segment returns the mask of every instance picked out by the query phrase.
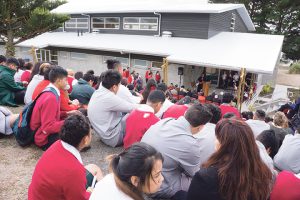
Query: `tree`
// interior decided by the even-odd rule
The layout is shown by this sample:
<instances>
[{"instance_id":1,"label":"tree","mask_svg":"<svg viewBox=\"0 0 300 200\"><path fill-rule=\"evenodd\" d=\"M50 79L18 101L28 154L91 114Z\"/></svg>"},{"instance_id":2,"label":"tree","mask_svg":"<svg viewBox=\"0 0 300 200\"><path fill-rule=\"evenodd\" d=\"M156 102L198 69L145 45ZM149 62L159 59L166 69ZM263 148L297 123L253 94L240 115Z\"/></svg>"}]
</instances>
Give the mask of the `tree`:
<instances>
[{"instance_id":1,"label":"tree","mask_svg":"<svg viewBox=\"0 0 300 200\"><path fill-rule=\"evenodd\" d=\"M256 33L277 34L281 34L285 36L283 47L283 51L289 59L300 59L300 1L292 0L213 0L210 2L217 3L243 3L246 7L253 22L256 28Z\"/></svg>"},{"instance_id":2,"label":"tree","mask_svg":"<svg viewBox=\"0 0 300 200\"><path fill-rule=\"evenodd\" d=\"M46 32L54 30L60 27L63 23L69 19L68 15L50 13L52 12L49 11L67 2L61 0L0 0L0 41L4 42L6 50L6 56L14 56L15 52L15 45L24 41L32 38Z\"/></svg>"}]
</instances>

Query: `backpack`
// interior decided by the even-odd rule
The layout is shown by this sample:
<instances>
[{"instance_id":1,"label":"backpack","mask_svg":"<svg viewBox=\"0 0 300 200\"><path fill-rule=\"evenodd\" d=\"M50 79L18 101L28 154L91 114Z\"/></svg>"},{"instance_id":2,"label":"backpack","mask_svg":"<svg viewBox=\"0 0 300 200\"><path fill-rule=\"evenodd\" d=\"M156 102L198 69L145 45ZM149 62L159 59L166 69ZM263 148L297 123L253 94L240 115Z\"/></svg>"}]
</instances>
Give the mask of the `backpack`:
<instances>
[{"instance_id":1,"label":"backpack","mask_svg":"<svg viewBox=\"0 0 300 200\"><path fill-rule=\"evenodd\" d=\"M51 87L49 87L42 91L36 98L36 99L24 107L22 111L17 119L13 125L13 132L15 136L16 140L20 146L24 147L33 143L34 143L34 137L36 130L31 130L30 126L30 122L33 110L37 100L42 94L46 92L50 92L54 93L58 100L59 97L55 89Z\"/></svg>"}]
</instances>

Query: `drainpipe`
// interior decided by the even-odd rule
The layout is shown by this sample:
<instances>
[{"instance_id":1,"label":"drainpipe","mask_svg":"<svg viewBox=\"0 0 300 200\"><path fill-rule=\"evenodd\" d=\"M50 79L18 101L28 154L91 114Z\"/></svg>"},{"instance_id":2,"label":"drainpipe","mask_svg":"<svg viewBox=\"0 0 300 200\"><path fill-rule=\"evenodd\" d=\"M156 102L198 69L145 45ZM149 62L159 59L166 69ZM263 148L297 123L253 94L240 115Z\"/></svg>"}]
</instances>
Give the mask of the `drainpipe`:
<instances>
[{"instance_id":1,"label":"drainpipe","mask_svg":"<svg viewBox=\"0 0 300 200\"><path fill-rule=\"evenodd\" d=\"M86 14L82 14L84 13L80 14L83 16L87 16L88 18L88 32L91 33L91 19L90 15Z\"/></svg>"},{"instance_id":2,"label":"drainpipe","mask_svg":"<svg viewBox=\"0 0 300 200\"><path fill-rule=\"evenodd\" d=\"M158 35L156 35L154 36L160 37L161 35L161 14L156 12L154 12L154 16L155 15L159 16L159 22L158 31Z\"/></svg>"}]
</instances>

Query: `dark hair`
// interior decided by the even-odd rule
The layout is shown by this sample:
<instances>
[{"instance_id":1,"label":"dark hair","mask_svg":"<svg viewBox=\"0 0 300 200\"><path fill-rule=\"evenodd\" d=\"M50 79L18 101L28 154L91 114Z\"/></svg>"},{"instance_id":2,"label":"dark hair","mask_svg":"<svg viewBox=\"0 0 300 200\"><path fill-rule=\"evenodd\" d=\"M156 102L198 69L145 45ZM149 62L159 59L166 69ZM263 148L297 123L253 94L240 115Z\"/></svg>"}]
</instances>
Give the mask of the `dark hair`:
<instances>
[{"instance_id":1,"label":"dark hair","mask_svg":"<svg viewBox=\"0 0 300 200\"><path fill-rule=\"evenodd\" d=\"M59 66L56 66L52 68L49 74L49 79L51 83L55 83L58 79L61 79L68 76L68 72L63 68Z\"/></svg>"},{"instance_id":2,"label":"dark hair","mask_svg":"<svg viewBox=\"0 0 300 200\"><path fill-rule=\"evenodd\" d=\"M128 86L127 84L127 88L131 91L134 90L134 85L133 84L129 84Z\"/></svg>"},{"instance_id":3,"label":"dark hair","mask_svg":"<svg viewBox=\"0 0 300 200\"><path fill-rule=\"evenodd\" d=\"M90 81L94 81L95 78L93 74L89 73L85 73L87 74L84 74L82 79L88 82Z\"/></svg>"},{"instance_id":4,"label":"dark hair","mask_svg":"<svg viewBox=\"0 0 300 200\"><path fill-rule=\"evenodd\" d=\"M121 84L125 86L129 85L128 84L128 82L127 78L122 78L121 80Z\"/></svg>"},{"instance_id":5,"label":"dark hair","mask_svg":"<svg viewBox=\"0 0 300 200\"><path fill-rule=\"evenodd\" d=\"M202 167L206 168L214 166L218 169L218 174L219 190L220 196L224 199L250 199L263 200L268 199L271 191L270 185L272 182L272 174L270 170L262 160L260 156L259 150L254 138L254 135L250 127L243 121L232 119L223 119L216 124L215 133L216 137L220 144L219 148L208 160Z\"/></svg>"},{"instance_id":6,"label":"dark hair","mask_svg":"<svg viewBox=\"0 0 300 200\"><path fill-rule=\"evenodd\" d=\"M267 123L272 122L273 122L273 118L269 116L266 116L264 121Z\"/></svg>"},{"instance_id":7,"label":"dark hair","mask_svg":"<svg viewBox=\"0 0 300 200\"><path fill-rule=\"evenodd\" d=\"M237 118L236 114L232 112L229 112L223 115L223 119L233 119Z\"/></svg>"},{"instance_id":8,"label":"dark hair","mask_svg":"<svg viewBox=\"0 0 300 200\"><path fill-rule=\"evenodd\" d=\"M19 63L18 67L18 71L19 69L23 70L26 68L24 68L25 64L25 61L21 58L19 58L17 59Z\"/></svg>"},{"instance_id":9,"label":"dark hair","mask_svg":"<svg viewBox=\"0 0 300 200\"><path fill-rule=\"evenodd\" d=\"M157 85L157 89L162 91L164 92L168 91L166 90L168 89L166 84L164 83L160 83Z\"/></svg>"},{"instance_id":10,"label":"dark hair","mask_svg":"<svg viewBox=\"0 0 300 200\"><path fill-rule=\"evenodd\" d=\"M256 140L260 141L264 146L267 150L268 149L270 148L271 152L270 151L270 156L273 160L274 157L277 153L279 148L279 144L276 138L274 130L266 130L264 131L256 137Z\"/></svg>"},{"instance_id":11,"label":"dark hair","mask_svg":"<svg viewBox=\"0 0 300 200\"><path fill-rule=\"evenodd\" d=\"M142 94L143 98L144 99L140 102L143 104L145 104L147 101L147 99L149 95L152 90L157 88L157 85L155 80L153 79L149 79L146 85L145 89Z\"/></svg>"},{"instance_id":12,"label":"dark hair","mask_svg":"<svg viewBox=\"0 0 300 200\"><path fill-rule=\"evenodd\" d=\"M110 167L115 176L116 183L118 188L126 194L135 200L143 200L142 191L142 186L146 186L150 187L149 182L152 178L152 172L155 162L155 161L159 160L163 161L162 154L157 151L156 149L149 145L141 142L142 143L136 143L118 155L114 156L110 163ZM139 179L138 187L135 187L131 182L131 177L136 175Z\"/></svg>"},{"instance_id":13,"label":"dark hair","mask_svg":"<svg viewBox=\"0 0 300 200\"><path fill-rule=\"evenodd\" d=\"M40 66L42 63L43 62L38 62L36 63L35 63L31 72L30 81L31 81L33 77L37 74L43 75L44 74L40 74Z\"/></svg>"},{"instance_id":14,"label":"dark hair","mask_svg":"<svg viewBox=\"0 0 300 200\"><path fill-rule=\"evenodd\" d=\"M88 120L84 115L80 114L74 114L76 115L72 115L65 119L64 123L61 129L60 136L61 140L77 148L84 137L90 134L90 125Z\"/></svg>"},{"instance_id":15,"label":"dark hair","mask_svg":"<svg viewBox=\"0 0 300 200\"><path fill-rule=\"evenodd\" d=\"M111 70L115 70L117 66L121 64L120 61L114 59L110 59L106 61L107 67L107 69Z\"/></svg>"},{"instance_id":16,"label":"dark hair","mask_svg":"<svg viewBox=\"0 0 300 200\"><path fill-rule=\"evenodd\" d=\"M83 72L81 71L79 71L75 73L74 76L75 79L78 80L81 78L83 78Z\"/></svg>"},{"instance_id":17,"label":"dark hair","mask_svg":"<svg viewBox=\"0 0 300 200\"><path fill-rule=\"evenodd\" d=\"M0 63L5 62L7 61L6 57L4 55L0 55Z\"/></svg>"},{"instance_id":18,"label":"dark hair","mask_svg":"<svg viewBox=\"0 0 300 200\"><path fill-rule=\"evenodd\" d=\"M266 115L265 111L261 110L256 110L255 115L259 120L263 120L264 122L264 120L266 116Z\"/></svg>"},{"instance_id":19,"label":"dark hair","mask_svg":"<svg viewBox=\"0 0 300 200\"><path fill-rule=\"evenodd\" d=\"M12 64L16 65L19 69L20 64L18 60L18 59L11 57L12 58L8 58L6 62L8 64L6 65Z\"/></svg>"},{"instance_id":20,"label":"dark hair","mask_svg":"<svg viewBox=\"0 0 300 200\"><path fill-rule=\"evenodd\" d=\"M205 106L209 109L212 114L212 119L211 117L210 123L215 124L217 124L220 120L222 116L221 111L221 109L217 106L213 104L205 104Z\"/></svg>"},{"instance_id":21,"label":"dark hair","mask_svg":"<svg viewBox=\"0 0 300 200\"><path fill-rule=\"evenodd\" d=\"M253 119L253 112L249 111L245 111L241 113L242 117L243 118L247 120L252 119Z\"/></svg>"},{"instance_id":22,"label":"dark hair","mask_svg":"<svg viewBox=\"0 0 300 200\"><path fill-rule=\"evenodd\" d=\"M160 90L153 90L155 91L151 91L148 97L147 101L151 103L160 103L158 102L164 103L166 97L165 96L164 92Z\"/></svg>"},{"instance_id":23,"label":"dark hair","mask_svg":"<svg viewBox=\"0 0 300 200\"><path fill-rule=\"evenodd\" d=\"M208 108L207 107L200 104L195 104L191 106L190 106L186 112L185 115L186 120L189 122L192 127L196 127L202 125L204 125L211 120L212 116L212 114Z\"/></svg>"},{"instance_id":24,"label":"dark hair","mask_svg":"<svg viewBox=\"0 0 300 200\"><path fill-rule=\"evenodd\" d=\"M44 80L49 80L50 82L50 76L49 78L50 73L54 66L48 66L50 67L45 67L44 70Z\"/></svg>"},{"instance_id":25,"label":"dark hair","mask_svg":"<svg viewBox=\"0 0 300 200\"><path fill-rule=\"evenodd\" d=\"M119 72L112 70L108 70L105 72L104 73L102 77L102 86L106 88L107 89L109 89L115 85L119 85L121 81L121 76Z\"/></svg>"},{"instance_id":26,"label":"dark hair","mask_svg":"<svg viewBox=\"0 0 300 200\"><path fill-rule=\"evenodd\" d=\"M95 75L94 70L89 70L85 73L87 74L91 74L94 75L94 73Z\"/></svg>"},{"instance_id":27,"label":"dark hair","mask_svg":"<svg viewBox=\"0 0 300 200\"><path fill-rule=\"evenodd\" d=\"M222 103L230 103L233 99L234 98L232 94L227 92L226 91L223 95L222 99Z\"/></svg>"},{"instance_id":28,"label":"dark hair","mask_svg":"<svg viewBox=\"0 0 300 200\"><path fill-rule=\"evenodd\" d=\"M24 66L25 69L27 70L31 70L33 68L33 64L31 62L27 62Z\"/></svg>"},{"instance_id":29,"label":"dark hair","mask_svg":"<svg viewBox=\"0 0 300 200\"><path fill-rule=\"evenodd\" d=\"M176 104L179 105L186 105L194 103L191 98L190 96L185 96L185 97L179 100Z\"/></svg>"}]
</instances>

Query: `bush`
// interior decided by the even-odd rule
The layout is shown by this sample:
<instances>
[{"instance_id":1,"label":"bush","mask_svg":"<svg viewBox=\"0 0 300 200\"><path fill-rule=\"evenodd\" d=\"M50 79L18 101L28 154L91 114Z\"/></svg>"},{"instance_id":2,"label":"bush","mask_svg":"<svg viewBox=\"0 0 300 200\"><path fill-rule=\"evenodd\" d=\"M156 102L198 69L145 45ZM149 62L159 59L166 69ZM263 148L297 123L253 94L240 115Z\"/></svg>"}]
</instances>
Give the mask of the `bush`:
<instances>
[{"instance_id":1,"label":"bush","mask_svg":"<svg viewBox=\"0 0 300 200\"><path fill-rule=\"evenodd\" d=\"M289 72L291 74L300 74L300 63L298 62L299 63L295 63L290 67Z\"/></svg>"},{"instance_id":2,"label":"bush","mask_svg":"<svg viewBox=\"0 0 300 200\"><path fill-rule=\"evenodd\" d=\"M260 94L259 95L259 96L263 96L271 94L274 90L273 86L272 88L270 84L265 84L267 85L264 85Z\"/></svg>"}]
</instances>

